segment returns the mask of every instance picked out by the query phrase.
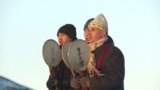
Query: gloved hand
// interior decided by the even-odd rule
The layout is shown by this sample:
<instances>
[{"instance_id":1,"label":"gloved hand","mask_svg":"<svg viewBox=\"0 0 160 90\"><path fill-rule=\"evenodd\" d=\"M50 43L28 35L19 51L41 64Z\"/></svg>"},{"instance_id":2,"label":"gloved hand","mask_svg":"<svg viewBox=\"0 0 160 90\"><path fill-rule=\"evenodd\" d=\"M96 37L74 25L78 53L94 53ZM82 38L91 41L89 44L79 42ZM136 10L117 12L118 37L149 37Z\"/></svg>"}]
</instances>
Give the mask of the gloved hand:
<instances>
[{"instance_id":1,"label":"gloved hand","mask_svg":"<svg viewBox=\"0 0 160 90\"><path fill-rule=\"evenodd\" d=\"M80 79L80 83L83 89L84 88L89 88L89 75L88 75L84 77L81 77Z\"/></svg>"},{"instance_id":2,"label":"gloved hand","mask_svg":"<svg viewBox=\"0 0 160 90\"><path fill-rule=\"evenodd\" d=\"M83 71L79 71L76 73L78 73L80 77L84 77L89 75L88 70L87 69Z\"/></svg>"},{"instance_id":3,"label":"gloved hand","mask_svg":"<svg viewBox=\"0 0 160 90\"><path fill-rule=\"evenodd\" d=\"M58 84L58 80L56 78L50 77L49 78L46 84L46 86L47 86L49 90L51 90L55 88L56 88L57 84Z\"/></svg>"},{"instance_id":4,"label":"gloved hand","mask_svg":"<svg viewBox=\"0 0 160 90\"><path fill-rule=\"evenodd\" d=\"M75 89L80 89L81 87L80 82L80 78L78 77L73 77L71 80L71 87Z\"/></svg>"}]
</instances>

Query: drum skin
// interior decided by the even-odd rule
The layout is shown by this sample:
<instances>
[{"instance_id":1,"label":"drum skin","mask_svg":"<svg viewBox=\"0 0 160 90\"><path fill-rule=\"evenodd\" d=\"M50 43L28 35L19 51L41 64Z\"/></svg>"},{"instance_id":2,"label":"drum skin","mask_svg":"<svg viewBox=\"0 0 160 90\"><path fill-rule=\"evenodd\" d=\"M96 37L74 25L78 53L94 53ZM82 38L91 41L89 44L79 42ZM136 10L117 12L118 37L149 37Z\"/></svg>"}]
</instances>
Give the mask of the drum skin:
<instances>
[{"instance_id":1,"label":"drum skin","mask_svg":"<svg viewBox=\"0 0 160 90\"><path fill-rule=\"evenodd\" d=\"M61 50L62 54L62 57L64 61L64 62L69 69L73 69L73 67L69 61L69 59L68 55L69 55L68 51L70 46L72 42L68 41L67 43L66 41L62 47L62 52Z\"/></svg>"},{"instance_id":2,"label":"drum skin","mask_svg":"<svg viewBox=\"0 0 160 90\"><path fill-rule=\"evenodd\" d=\"M88 44L83 40L79 39L74 41L73 41L70 46L68 50L68 57L69 61L73 68L77 71L82 71L86 69L87 67L88 62L89 60L90 54L90 50Z\"/></svg>"},{"instance_id":3,"label":"drum skin","mask_svg":"<svg viewBox=\"0 0 160 90\"><path fill-rule=\"evenodd\" d=\"M44 60L45 61L47 65L55 67L58 66L59 62L60 64L61 57L61 53L60 48L58 44L55 40L51 39L47 39L49 40L46 40L43 46L42 52Z\"/></svg>"}]
</instances>

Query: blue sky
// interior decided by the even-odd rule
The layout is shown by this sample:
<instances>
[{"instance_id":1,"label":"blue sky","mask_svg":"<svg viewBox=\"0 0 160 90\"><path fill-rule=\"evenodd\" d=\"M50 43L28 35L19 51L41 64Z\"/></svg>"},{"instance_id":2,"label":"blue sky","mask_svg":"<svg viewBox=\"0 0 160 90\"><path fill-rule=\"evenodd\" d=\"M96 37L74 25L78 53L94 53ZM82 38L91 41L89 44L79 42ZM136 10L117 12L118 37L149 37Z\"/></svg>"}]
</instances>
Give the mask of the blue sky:
<instances>
[{"instance_id":1,"label":"blue sky","mask_svg":"<svg viewBox=\"0 0 160 90\"><path fill-rule=\"evenodd\" d=\"M47 90L46 85L45 85L48 78L48 68L43 59L42 54L42 47L44 43L47 39L53 39L57 40L56 33L59 27L67 23L71 23L75 25L77 29L78 38L83 39L83 26L87 19L94 17L100 13L103 13L106 17L108 21L109 27L109 35L114 39L115 45L119 47L122 51L125 57L125 65L126 69L125 82L125 90L159 90L160 72L159 68L160 64L160 47L159 49L160 43L159 39L160 29L160 1L158 0L94 0L96 1L90 0L83 1L69 0L66 1L62 0L0 0L0 64L0 75L4 76L21 84L27 86L36 90Z\"/></svg>"}]
</instances>

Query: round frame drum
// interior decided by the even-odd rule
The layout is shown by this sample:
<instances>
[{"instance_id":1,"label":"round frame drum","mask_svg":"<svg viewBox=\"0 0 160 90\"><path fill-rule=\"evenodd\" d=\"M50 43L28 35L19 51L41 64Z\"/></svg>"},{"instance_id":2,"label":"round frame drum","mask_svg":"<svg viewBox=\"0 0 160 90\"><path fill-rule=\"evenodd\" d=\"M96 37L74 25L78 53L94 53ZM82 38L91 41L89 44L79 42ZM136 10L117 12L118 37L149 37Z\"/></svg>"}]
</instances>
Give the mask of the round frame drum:
<instances>
[{"instance_id":1,"label":"round frame drum","mask_svg":"<svg viewBox=\"0 0 160 90\"><path fill-rule=\"evenodd\" d=\"M45 42L43 46L43 50L42 48L43 52L42 50L44 61L45 61L47 65L55 67L60 63L61 57L61 53L60 48L58 44L55 40L50 39L46 41Z\"/></svg>"},{"instance_id":2,"label":"round frame drum","mask_svg":"<svg viewBox=\"0 0 160 90\"><path fill-rule=\"evenodd\" d=\"M68 68L73 69L73 66L70 64L68 56L69 53L68 52L70 46L72 42L68 41L67 43L66 41L62 47L62 57L64 61L64 62Z\"/></svg>"},{"instance_id":3,"label":"round frame drum","mask_svg":"<svg viewBox=\"0 0 160 90\"><path fill-rule=\"evenodd\" d=\"M88 44L83 40L79 39L74 41L73 41L69 48L68 53L68 58L70 63L74 69L78 71L82 71L86 69L87 68L88 60L89 62L90 52L91 54Z\"/></svg>"}]
</instances>

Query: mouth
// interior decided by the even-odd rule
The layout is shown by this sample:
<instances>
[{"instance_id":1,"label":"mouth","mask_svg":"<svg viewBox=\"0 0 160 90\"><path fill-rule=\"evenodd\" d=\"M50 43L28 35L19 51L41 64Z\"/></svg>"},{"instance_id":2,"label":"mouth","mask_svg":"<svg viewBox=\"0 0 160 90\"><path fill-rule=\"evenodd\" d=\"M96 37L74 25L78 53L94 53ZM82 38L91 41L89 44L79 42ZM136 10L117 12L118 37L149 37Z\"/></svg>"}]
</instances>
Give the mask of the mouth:
<instances>
[{"instance_id":1,"label":"mouth","mask_svg":"<svg viewBox=\"0 0 160 90\"><path fill-rule=\"evenodd\" d=\"M87 38L85 38L86 43L89 44L89 39Z\"/></svg>"},{"instance_id":2,"label":"mouth","mask_svg":"<svg viewBox=\"0 0 160 90\"><path fill-rule=\"evenodd\" d=\"M59 41L60 44L63 45L63 41Z\"/></svg>"}]
</instances>

